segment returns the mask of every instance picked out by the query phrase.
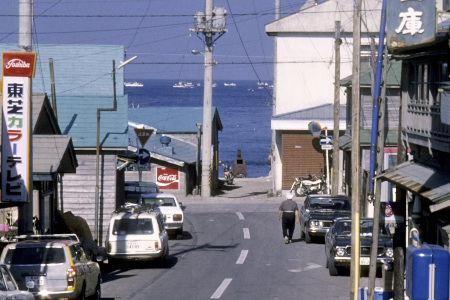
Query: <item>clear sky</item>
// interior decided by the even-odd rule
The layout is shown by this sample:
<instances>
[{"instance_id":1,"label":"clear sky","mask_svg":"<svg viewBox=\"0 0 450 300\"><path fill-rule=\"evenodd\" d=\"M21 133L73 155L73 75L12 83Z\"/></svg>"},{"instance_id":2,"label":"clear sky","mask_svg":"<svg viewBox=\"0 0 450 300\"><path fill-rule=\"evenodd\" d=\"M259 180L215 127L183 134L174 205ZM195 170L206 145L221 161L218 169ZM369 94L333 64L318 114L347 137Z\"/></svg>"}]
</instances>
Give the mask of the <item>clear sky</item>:
<instances>
[{"instance_id":1,"label":"clear sky","mask_svg":"<svg viewBox=\"0 0 450 300\"><path fill-rule=\"evenodd\" d=\"M125 80L136 79L175 79L180 80L203 79L203 56L190 54L192 49L204 51L203 34L190 33L189 29L195 27L194 14L205 10L205 0L34 0L34 16L33 43L42 44L112 44L124 46L127 59L137 54L138 58L125 68ZM228 32L215 42L214 57L218 63L212 72L215 80L256 80L269 81L273 80L273 38L266 35L264 26L275 19L275 0L216 0L213 7L223 7L228 11L227 20ZM0 43L18 43L19 15L19 0L1 0L0 23ZM297 12L304 0L281 0L281 12L283 16Z\"/></svg>"}]
</instances>

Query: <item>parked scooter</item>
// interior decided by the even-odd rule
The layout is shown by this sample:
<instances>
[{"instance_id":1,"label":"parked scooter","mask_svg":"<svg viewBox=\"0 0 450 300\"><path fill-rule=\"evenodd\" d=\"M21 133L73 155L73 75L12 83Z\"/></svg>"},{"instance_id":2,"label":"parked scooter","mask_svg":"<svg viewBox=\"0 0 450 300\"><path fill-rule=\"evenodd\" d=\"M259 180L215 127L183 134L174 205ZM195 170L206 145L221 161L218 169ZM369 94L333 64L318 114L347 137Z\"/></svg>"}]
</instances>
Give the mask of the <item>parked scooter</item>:
<instances>
[{"instance_id":1,"label":"parked scooter","mask_svg":"<svg viewBox=\"0 0 450 300\"><path fill-rule=\"evenodd\" d=\"M233 184L234 176L229 165L223 165L224 167L224 172L225 180L226 184L231 185Z\"/></svg>"},{"instance_id":2,"label":"parked scooter","mask_svg":"<svg viewBox=\"0 0 450 300\"><path fill-rule=\"evenodd\" d=\"M323 175L319 176L309 174L309 178L295 178L290 190L291 192L294 191L296 196L303 196L309 194L321 194L326 193L327 188L325 179Z\"/></svg>"}]
</instances>

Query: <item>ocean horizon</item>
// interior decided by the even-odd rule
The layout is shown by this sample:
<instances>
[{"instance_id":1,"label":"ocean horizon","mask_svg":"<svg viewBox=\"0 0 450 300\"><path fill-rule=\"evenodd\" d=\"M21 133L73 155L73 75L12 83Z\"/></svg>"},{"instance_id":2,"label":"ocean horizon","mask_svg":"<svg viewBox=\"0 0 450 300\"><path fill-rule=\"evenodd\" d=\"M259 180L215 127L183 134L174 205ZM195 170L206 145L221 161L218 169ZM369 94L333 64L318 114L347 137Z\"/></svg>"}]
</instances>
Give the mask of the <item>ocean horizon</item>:
<instances>
[{"instance_id":1,"label":"ocean horizon","mask_svg":"<svg viewBox=\"0 0 450 300\"><path fill-rule=\"evenodd\" d=\"M268 157L270 153L272 131L270 127L272 112L272 90L269 83L260 83L248 80L233 81L216 80L216 86L213 90L213 98L212 105L217 108L224 129L219 132L219 159L223 164L232 166L240 150L243 158L246 162L248 177L252 178L265 177L269 175L270 169ZM139 79L132 79L125 82L136 82L143 83L142 87L125 87L125 93L128 94L129 107L153 106L157 107L178 106L196 107L203 106L203 80L183 80L192 83L192 87L184 88L178 88L172 87L181 80L173 80L163 79L159 80ZM223 178L223 167L219 166L219 176Z\"/></svg>"}]
</instances>

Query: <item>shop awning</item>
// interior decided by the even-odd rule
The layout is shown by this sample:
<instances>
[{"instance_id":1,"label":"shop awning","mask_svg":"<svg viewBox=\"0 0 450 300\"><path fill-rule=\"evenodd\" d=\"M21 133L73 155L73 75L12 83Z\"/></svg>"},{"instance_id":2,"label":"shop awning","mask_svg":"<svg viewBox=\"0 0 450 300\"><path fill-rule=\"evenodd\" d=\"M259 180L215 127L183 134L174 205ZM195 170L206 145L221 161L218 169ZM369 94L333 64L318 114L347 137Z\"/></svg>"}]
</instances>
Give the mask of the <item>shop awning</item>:
<instances>
[{"instance_id":1,"label":"shop awning","mask_svg":"<svg viewBox=\"0 0 450 300\"><path fill-rule=\"evenodd\" d=\"M407 162L387 170L375 178L379 179L383 179L394 183L423 197L428 199L433 203L430 207L430 211L434 212L445 208L450 207L450 177L445 173L443 173L431 167L412 162Z\"/></svg>"}]
</instances>

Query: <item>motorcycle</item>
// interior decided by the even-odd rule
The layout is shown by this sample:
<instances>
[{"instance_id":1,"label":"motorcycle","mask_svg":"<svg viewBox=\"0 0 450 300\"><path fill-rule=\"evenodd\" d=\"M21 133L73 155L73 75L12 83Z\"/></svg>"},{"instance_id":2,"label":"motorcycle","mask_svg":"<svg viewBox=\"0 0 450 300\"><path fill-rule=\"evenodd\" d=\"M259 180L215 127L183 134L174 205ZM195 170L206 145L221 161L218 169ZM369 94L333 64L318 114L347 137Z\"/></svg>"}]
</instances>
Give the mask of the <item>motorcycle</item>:
<instances>
[{"instance_id":1,"label":"motorcycle","mask_svg":"<svg viewBox=\"0 0 450 300\"><path fill-rule=\"evenodd\" d=\"M222 165L224 166L224 171L225 181L228 185L232 185L233 184L234 176L231 170L230 166L226 165Z\"/></svg>"},{"instance_id":2,"label":"motorcycle","mask_svg":"<svg viewBox=\"0 0 450 300\"><path fill-rule=\"evenodd\" d=\"M290 192L294 191L296 196L303 196L309 194L321 194L326 193L326 182L324 176L318 176L309 174L309 178L294 178L294 181L291 187Z\"/></svg>"}]
</instances>

